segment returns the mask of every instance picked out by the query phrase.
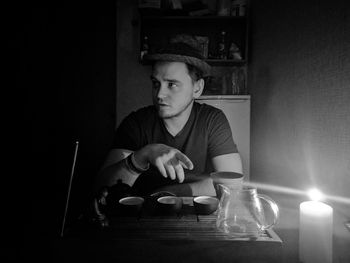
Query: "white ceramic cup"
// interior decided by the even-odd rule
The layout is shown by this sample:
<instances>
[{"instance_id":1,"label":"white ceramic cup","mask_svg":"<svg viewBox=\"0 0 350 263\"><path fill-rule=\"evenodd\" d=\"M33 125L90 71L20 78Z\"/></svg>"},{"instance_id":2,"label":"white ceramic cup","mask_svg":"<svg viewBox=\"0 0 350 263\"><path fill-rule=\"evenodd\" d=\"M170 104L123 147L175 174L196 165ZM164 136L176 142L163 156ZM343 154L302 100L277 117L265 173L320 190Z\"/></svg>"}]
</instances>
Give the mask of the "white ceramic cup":
<instances>
[{"instance_id":1,"label":"white ceramic cup","mask_svg":"<svg viewBox=\"0 0 350 263\"><path fill-rule=\"evenodd\" d=\"M217 171L219 172L214 172L210 173L210 176L213 182L213 185L216 192L217 197L221 198L221 189L218 184L221 184L231 189L242 189L243 185L243 183L244 175L240 173L225 171Z\"/></svg>"}]
</instances>

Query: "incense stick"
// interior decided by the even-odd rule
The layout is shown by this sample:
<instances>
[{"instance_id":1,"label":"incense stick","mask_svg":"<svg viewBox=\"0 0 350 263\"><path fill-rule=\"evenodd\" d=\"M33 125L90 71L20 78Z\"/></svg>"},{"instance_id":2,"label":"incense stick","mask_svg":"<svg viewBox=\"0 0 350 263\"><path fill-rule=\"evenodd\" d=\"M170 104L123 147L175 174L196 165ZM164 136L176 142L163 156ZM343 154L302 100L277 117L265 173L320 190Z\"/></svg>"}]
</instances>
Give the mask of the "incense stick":
<instances>
[{"instance_id":1,"label":"incense stick","mask_svg":"<svg viewBox=\"0 0 350 263\"><path fill-rule=\"evenodd\" d=\"M71 172L70 179L67 196L66 201L66 203L64 215L62 226L60 236L63 237L65 224L68 207L70 195L72 182L73 177L75 168L77 153L79 145L79 141L76 141L75 147L75 151L74 154L72 167Z\"/></svg>"}]
</instances>

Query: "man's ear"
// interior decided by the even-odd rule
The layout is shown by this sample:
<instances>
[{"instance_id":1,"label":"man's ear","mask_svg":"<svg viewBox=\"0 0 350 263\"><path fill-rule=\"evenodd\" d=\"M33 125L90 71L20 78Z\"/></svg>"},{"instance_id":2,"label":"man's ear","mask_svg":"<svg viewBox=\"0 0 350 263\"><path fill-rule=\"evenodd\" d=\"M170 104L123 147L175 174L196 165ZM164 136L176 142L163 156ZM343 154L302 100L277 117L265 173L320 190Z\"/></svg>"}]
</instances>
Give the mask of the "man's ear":
<instances>
[{"instance_id":1,"label":"man's ear","mask_svg":"<svg viewBox=\"0 0 350 263\"><path fill-rule=\"evenodd\" d=\"M202 92L203 94L204 86L204 79L200 78L202 79L197 80L194 85L193 97L196 99L201 96Z\"/></svg>"}]
</instances>

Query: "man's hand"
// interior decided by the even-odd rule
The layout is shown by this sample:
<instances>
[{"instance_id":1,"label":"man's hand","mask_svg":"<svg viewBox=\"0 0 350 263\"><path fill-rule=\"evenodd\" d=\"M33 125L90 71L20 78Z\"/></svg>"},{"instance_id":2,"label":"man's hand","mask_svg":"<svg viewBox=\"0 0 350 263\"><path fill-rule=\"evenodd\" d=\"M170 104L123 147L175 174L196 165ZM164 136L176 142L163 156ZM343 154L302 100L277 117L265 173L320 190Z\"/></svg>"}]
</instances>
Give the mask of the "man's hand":
<instances>
[{"instance_id":1,"label":"man's hand","mask_svg":"<svg viewBox=\"0 0 350 263\"><path fill-rule=\"evenodd\" d=\"M177 179L181 184L184 179L184 172L183 168L191 170L193 169L193 164L191 160L183 153L176 149L163 144L149 144L143 148L138 151L134 152L135 161L139 164L145 167L149 163L157 167L160 172L165 178L169 177L173 180Z\"/></svg>"}]
</instances>

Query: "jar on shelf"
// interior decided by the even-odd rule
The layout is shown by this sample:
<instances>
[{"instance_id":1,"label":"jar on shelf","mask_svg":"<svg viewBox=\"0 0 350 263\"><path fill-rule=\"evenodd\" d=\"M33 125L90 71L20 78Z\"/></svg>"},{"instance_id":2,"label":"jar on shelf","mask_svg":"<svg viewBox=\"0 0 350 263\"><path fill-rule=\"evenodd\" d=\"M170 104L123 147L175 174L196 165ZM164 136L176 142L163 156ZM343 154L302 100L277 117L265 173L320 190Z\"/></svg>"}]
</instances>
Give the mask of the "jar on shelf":
<instances>
[{"instance_id":1,"label":"jar on shelf","mask_svg":"<svg viewBox=\"0 0 350 263\"><path fill-rule=\"evenodd\" d=\"M148 37L146 36L144 36L142 40L140 55L140 59L142 60L145 55L148 54L149 50Z\"/></svg>"},{"instance_id":2,"label":"jar on shelf","mask_svg":"<svg viewBox=\"0 0 350 263\"><path fill-rule=\"evenodd\" d=\"M230 7L231 3L230 2L232 1L228 0L217 0L217 15L220 16L229 16L230 14Z\"/></svg>"},{"instance_id":3,"label":"jar on shelf","mask_svg":"<svg viewBox=\"0 0 350 263\"><path fill-rule=\"evenodd\" d=\"M218 44L218 58L221 59L227 59L227 51L225 41L226 32L222 30L220 40Z\"/></svg>"}]
</instances>

